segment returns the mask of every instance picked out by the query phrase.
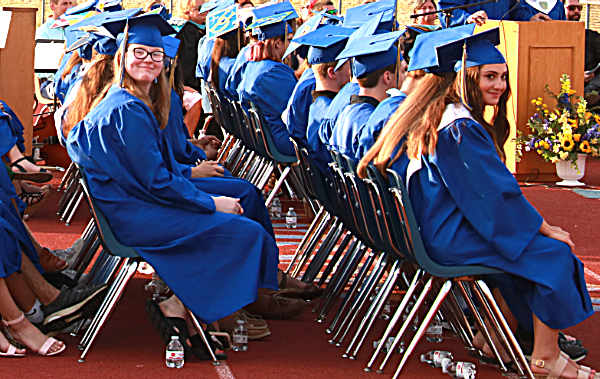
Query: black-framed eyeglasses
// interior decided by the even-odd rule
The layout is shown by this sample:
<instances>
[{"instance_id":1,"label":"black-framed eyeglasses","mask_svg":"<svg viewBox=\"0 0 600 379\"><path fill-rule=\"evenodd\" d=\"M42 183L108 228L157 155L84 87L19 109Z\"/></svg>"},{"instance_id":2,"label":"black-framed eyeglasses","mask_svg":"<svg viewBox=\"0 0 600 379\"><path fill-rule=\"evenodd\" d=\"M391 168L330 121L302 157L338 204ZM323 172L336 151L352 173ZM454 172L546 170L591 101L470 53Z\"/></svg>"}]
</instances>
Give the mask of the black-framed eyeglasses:
<instances>
[{"instance_id":1,"label":"black-framed eyeglasses","mask_svg":"<svg viewBox=\"0 0 600 379\"><path fill-rule=\"evenodd\" d=\"M571 5L567 6L567 8L569 11L575 11L576 9L580 11L582 11L583 7L582 5Z\"/></svg>"},{"instance_id":2,"label":"black-framed eyeglasses","mask_svg":"<svg viewBox=\"0 0 600 379\"><path fill-rule=\"evenodd\" d=\"M165 53L163 51L159 51L149 52L143 48L137 47L130 50L128 51L132 51L134 55L134 57L140 60L144 60L149 54L150 56L152 61L157 62L161 62L163 61L165 57Z\"/></svg>"}]
</instances>

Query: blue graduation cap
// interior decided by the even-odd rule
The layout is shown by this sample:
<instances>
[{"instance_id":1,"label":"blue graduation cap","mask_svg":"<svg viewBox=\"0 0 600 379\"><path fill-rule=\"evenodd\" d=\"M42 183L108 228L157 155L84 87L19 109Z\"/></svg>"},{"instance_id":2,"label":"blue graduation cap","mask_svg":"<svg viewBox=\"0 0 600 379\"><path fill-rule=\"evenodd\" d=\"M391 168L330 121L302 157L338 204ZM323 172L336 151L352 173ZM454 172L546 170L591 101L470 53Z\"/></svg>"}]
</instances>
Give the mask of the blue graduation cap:
<instances>
[{"instance_id":1,"label":"blue graduation cap","mask_svg":"<svg viewBox=\"0 0 600 379\"><path fill-rule=\"evenodd\" d=\"M259 40L263 41L267 39L281 35L284 35L291 32L291 27L287 24L287 20L293 19L299 16L289 1L285 1L280 3L276 3L267 7L257 8L253 10L254 15L254 21L251 25L247 26L247 29L255 29L253 32Z\"/></svg>"},{"instance_id":2,"label":"blue graduation cap","mask_svg":"<svg viewBox=\"0 0 600 379\"><path fill-rule=\"evenodd\" d=\"M344 28L340 26L326 25L313 31L298 39L297 43L304 45L310 46L307 56L308 63L313 64L318 64L337 61L337 56L345 49L347 40L355 31L354 29Z\"/></svg>"},{"instance_id":3,"label":"blue graduation cap","mask_svg":"<svg viewBox=\"0 0 600 379\"><path fill-rule=\"evenodd\" d=\"M325 11L324 18L322 21L323 24L328 25L337 25L342 26L342 25L344 21L344 17L342 16L334 15L330 14Z\"/></svg>"},{"instance_id":4,"label":"blue graduation cap","mask_svg":"<svg viewBox=\"0 0 600 379\"><path fill-rule=\"evenodd\" d=\"M319 27L321 21L325 13L325 10L319 12L298 28L291 41L282 58L283 60L290 54L296 50L301 49L298 53L301 57L305 57L309 48L301 46L303 45L296 40L311 32L315 30Z\"/></svg>"},{"instance_id":5,"label":"blue graduation cap","mask_svg":"<svg viewBox=\"0 0 600 379\"><path fill-rule=\"evenodd\" d=\"M393 32L355 39L348 42L345 49L338 55L337 60L341 59L355 57L352 66L353 75L359 79L364 77L378 70L395 63L402 58L394 44L402 35L404 31Z\"/></svg>"},{"instance_id":6,"label":"blue graduation cap","mask_svg":"<svg viewBox=\"0 0 600 379\"><path fill-rule=\"evenodd\" d=\"M161 4L156 4L151 6L149 11L145 13L155 14L153 13L155 13L160 15L168 21L170 20L172 16L169 12L166 6L165 6Z\"/></svg>"},{"instance_id":7,"label":"blue graduation cap","mask_svg":"<svg viewBox=\"0 0 600 379\"><path fill-rule=\"evenodd\" d=\"M236 5L232 0L232 4L224 8L217 8L209 13L206 20L207 28L206 26L207 34L207 38L216 38L239 28L239 23L237 17L237 12Z\"/></svg>"},{"instance_id":8,"label":"blue graduation cap","mask_svg":"<svg viewBox=\"0 0 600 379\"><path fill-rule=\"evenodd\" d=\"M176 32L168 23L164 18L157 14L144 14L140 16L127 18L123 18L106 22L102 25L114 36L117 37L117 41L120 46L124 41L126 44L133 43L140 44L148 46L164 48L163 42L161 37L165 35L175 34ZM129 26L128 31L127 41L125 41L125 36L124 31L127 24Z\"/></svg>"},{"instance_id":9,"label":"blue graduation cap","mask_svg":"<svg viewBox=\"0 0 600 379\"><path fill-rule=\"evenodd\" d=\"M383 0L371 3L354 7L347 10L344 21L342 25L343 27L352 28L358 28L371 20L375 16L381 13L382 15L381 24L378 29L385 31L390 31L392 30L395 13L396 0Z\"/></svg>"},{"instance_id":10,"label":"blue graduation cap","mask_svg":"<svg viewBox=\"0 0 600 379\"><path fill-rule=\"evenodd\" d=\"M90 1L83 3L73 7L68 8L64 13L66 16L73 15L90 11L94 11L97 9L98 1L99 0L90 0Z\"/></svg>"},{"instance_id":11,"label":"blue graduation cap","mask_svg":"<svg viewBox=\"0 0 600 379\"><path fill-rule=\"evenodd\" d=\"M443 63L439 61L436 47L441 46L456 41L462 40L467 37L472 35L475 28L475 24L469 24L461 26L420 34L416 37L415 42L409 54L410 59L408 71L423 70L433 73L453 72L455 61Z\"/></svg>"},{"instance_id":12,"label":"blue graduation cap","mask_svg":"<svg viewBox=\"0 0 600 379\"><path fill-rule=\"evenodd\" d=\"M113 12L123 10L122 1L123 0L98 0L98 6L97 4L98 9L102 11L103 12Z\"/></svg>"},{"instance_id":13,"label":"blue graduation cap","mask_svg":"<svg viewBox=\"0 0 600 379\"><path fill-rule=\"evenodd\" d=\"M178 38L171 36L163 36L162 38L164 46L164 49L165 55L172 59L174 59L177 54L178 49L180 44L180 40Z\"/></svg>"},{"instance_id":14,"label":"blue graduation cap","mask_svg":"<svg viewBox=\"0 0 600 379\"><path fill-rule=\"evenodd\" d=\"M464 64L466 68L488 64L497 64L506 63L504 56L496 47L500 42L499 28L495 28L436 47L437 54L440 65L446 65L454 63L454 71L459 72Z\"/></svg>"},{"instance_id":15,"label":"blue graduation cap","mask_svg":"<svg viewBox=\"0 0 600 379\"><path fill-rule=\"evenodd\" d=\"M199 10L199 13L202 13L209 12L218 7L219 3L220 2L214 1L210 1L203 3Z\"/></svg>"},{"instance_id":16,"label":"blue graduation cap","mask_svg":"<svg viewBox=\"0 0 600 379\"><path fill-rule=\"evenodd\" d=\"M362 38L374 35L380 23L383 18L383 13L379 12L381 13L376 14L368 21L361 26L352 34L347 42L347 46L351 42L356 39ZM335 68L337 70L347 62L347 58L343 59L338 59L339 61Z\"/></svg>"}]
</instances>

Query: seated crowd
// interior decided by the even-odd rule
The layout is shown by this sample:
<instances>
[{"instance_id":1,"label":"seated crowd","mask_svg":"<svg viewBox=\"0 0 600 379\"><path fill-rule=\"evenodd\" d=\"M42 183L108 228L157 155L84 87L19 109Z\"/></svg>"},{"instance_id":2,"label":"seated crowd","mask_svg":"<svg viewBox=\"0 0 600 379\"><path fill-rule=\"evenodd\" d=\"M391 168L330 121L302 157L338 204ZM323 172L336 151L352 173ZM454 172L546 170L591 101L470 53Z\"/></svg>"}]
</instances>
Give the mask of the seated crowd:
<instances>
[{"instance_id":1,"label":"seated crowd","mask_svg":"<svg viewBox=\"0 0 600 379\"><path fill-rule=\"evenodd\" d=\"M576 258L568 232L549 225L526 200L505 164L504 143L508 137L507 104L510 93L506 61L494 44L498 29L474 35L474 27L489 18L538 21L567 18L561 2L549 13L540 13L528 4L507 1L456 11L450 31L434 25L435 17L421 16L409 30L398 30L394 1L384 0L349 9L341 18L330 1L307 2L300 18L289 2L271 3L253 8L251 3L195 1L185 10L182 28L157 0L145 8L106 11L80 21L64 30L67 47L85 37L85 43L66 53L51 85L63 106L55 114L57 131L72 160L84 170L91 193L120 242L135 249L156 271L175 294L161 303L149 302L152 317L172 324L185 339L184 348L202 359L209 359L185 308L205 323L230 332L239 318L248 321L251 339L269 335L263 318L291 318L303 312L306 301L320 296L322 289L300 281L278 270L279 254L271 222L260 191L252 183L233 176L216 161L221 140L211 134L192 138L203 124L215 126L203 110L210 103L202 83L209 83L220 98L260 109L278 152L294 157L295 147L305 148L320 170L327 172L335 150L357 164L359 176L366 176L366 166L373 162L385 177L389 168L399 173L407 186L426 249L433 260L444 265L476 264L500 269L506 273L489 280L511 329L521 328L535 336L530 362L533 373L585 379L596 374L560 352L559 330L585 321L593 312L580 261ZM0 313L9 333L0 335L0 354L20 355L26 348L45 355L60 353L65 344L52 338L45 340L42 332L61 330L78 319L92 315L106 291L106 286L58 291L41 274L63 271L69 264L38 244L21 219L25 207L40 203L47 191L26 183L48 179L22 156L22 127L6 103L1 105L0 130L7 170L0 175L2 182L0 221L4 248L0 257ZM434 0L416 0L415 14L435 10ZM227 25L210 15L235 15L237 11L247 16ZM493 353L480 333L472 343L487 356ZM441 8L473 1L440 1ZM486 106L495 109L490 122L483 117ZM87 3L78 13L97 5ZM443 44L446 54L436 55Z\"/></svg>"}]
</instances>

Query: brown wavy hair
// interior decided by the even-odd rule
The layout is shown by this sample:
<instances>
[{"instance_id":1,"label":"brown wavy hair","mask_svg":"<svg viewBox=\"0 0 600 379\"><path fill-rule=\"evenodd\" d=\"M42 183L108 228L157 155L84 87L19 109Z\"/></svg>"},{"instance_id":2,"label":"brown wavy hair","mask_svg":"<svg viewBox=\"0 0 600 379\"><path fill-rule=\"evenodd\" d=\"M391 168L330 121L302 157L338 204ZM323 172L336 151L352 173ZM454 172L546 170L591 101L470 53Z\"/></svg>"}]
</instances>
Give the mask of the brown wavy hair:
<instances>
[{"instance_id":1,"label":"brown wavy hair","mask_svg":"<svg viewBox=\"0 0 600 379\"><path fill-rule=\"evenodd\" d=\"M77 65L83 62L83 60L79 55L77 51L75 50L67 62L65 69L60 77L64 80L67 75L71 73L72 69Z\"/></svg>"},{"instance_id":2,"label":"brown wavy hair","mask_svg":"<svg viewBox=\"0 0 600 379\"><path fill-rule=\"evenodd\" d=\"M238 28L236 32L227 34L216 38L212 54L211 61L210 76L212 85L217 91L219 88L219 70L218 70L221 58L226 57L235 59L238 55L245 42L242 29Z\"/></svg>"},{"instance_id":3,"label":"brown wavy hair","mask_svg":"<svg viewBox=\"0 0 600 379\"><path fill-rule=\"evenodd\" d=\"M281 62L281 56L276 52L275 45L276 41L279 40L285 42L285 35L280 35L268 39L264 41L258 41L250 45L246 53L246 58L250 61L259 62L263 60L271 60L277 62Z\"/></svg>"},{"instance_id":4,"label":"brown wavy hair","mask_svg":"<svg viewBox=\"0 0 600 379\"><path fill-rule=\"evenodd\" d=\"M427 74L420 82L415 90L401 105L391 117L374 145L360 162L358 168L359 177L366 177L366 167L372 161L383 175L387 175L386 170L405 152L409 158L416 158L419 154L426 155L434 155L438 137L437 130L441 121L443 113L447 105L460 103L460 76L453 73L439 75ZM509 137L510 129L507 117L507 102L511 92L507 77L507 87L494 108L493 123L488 123L483 116L485 108L479 84L481 66L466 68L466 89L468 102L472 109L471 114L476 121L481 124L493 140L498 154L504 162L506 158L503 146ZM396 155L392 156L404 137L404 142Z\"/></svg>"}]
</instances>

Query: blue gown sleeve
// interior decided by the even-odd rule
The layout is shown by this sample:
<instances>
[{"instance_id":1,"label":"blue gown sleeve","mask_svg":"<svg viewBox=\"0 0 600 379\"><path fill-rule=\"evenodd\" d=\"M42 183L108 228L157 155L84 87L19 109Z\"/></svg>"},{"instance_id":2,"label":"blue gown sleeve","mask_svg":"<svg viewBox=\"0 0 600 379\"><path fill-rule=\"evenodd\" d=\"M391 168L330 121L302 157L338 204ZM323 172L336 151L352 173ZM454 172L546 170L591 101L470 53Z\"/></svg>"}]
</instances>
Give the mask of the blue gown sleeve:
<instances>
[{"instance_id":1,"label":"blue gown sleeve","mask_svg":"<svg viewBox=\"0 0 600 379\"><path fill-rule=\"evenodd\" d=\"M121 188L126 188L131 195L148 202L158 202L201 213L210 213L215 212L215 205L211 196L196 189L192 182L182 176L177 176L168 170L160 148L157 144L159 140L157 125L151 121L154 116L140 104L133 102L128 102L117 108L104 118L98 126L100 142L97 146L104 146L102 150L98 148L92 151L94 159L102 163L102 169L112 178L119 178ZM101 157L100 154L107 155L115 155L116 157Z\"/></svg>"},{"instance_id":2,"label":"blue gown sleeve","mask_svg":"<svg viewBox=\"0 0 600 379\"><path fill-rule=\"evenodd\" d=\"M450 26L464 25L471 14L465 10L459 9L453 11ZM465 0L440 0L438 4L438 10L452 7L465 5L468 2ZM447 28L446 21L445 17L443 13L439 13L439 19L441 24L443 28Z\"/></svg>"},{"instance_id":3,"label":"blue gown sleeve","mask_svg":"<svg viewBox=\"0 0 600 379\"><path fill-rule=\"evenodd\" d=\"M454 122L439 133L436 154L428 157L439 169L445 184L460 210L471 225L492 247L507 259L513 261L518 258L540 229L543 219L531 204L524 197L516 180L498 156L491 138L481 125L473 121L462 119Z\"/></svg>"},{"instance_id":4,"label":"blue gown sleeve","mask_svg":"<svg viewBox=\"0 0 600 379\"><path fill-rule=\"evenodd\" d=\"M8 105L4 102L0 101L4 110L3 112L0 108L0 156L4 155L16 145L21 152L25 151L23 131L24 133L24 127L16 115Z\"/></svg>"},{"instance_id":5,"label":"blue gown sleeve","mask_svg":"<svg viewBox=\"0 0 600 379\"><path fill-rule=\"evenodd\" d=\"M538 13L542 13L537 10L525 2L520 2L518 8L511 12L511 19L518 21L529 21L531 17L535 16ZM548 14L549 17L554 20L566 20L566 14L564 9L564 5L562 2L558 1L553 8Z\"/></svg>"}]
</instances>

